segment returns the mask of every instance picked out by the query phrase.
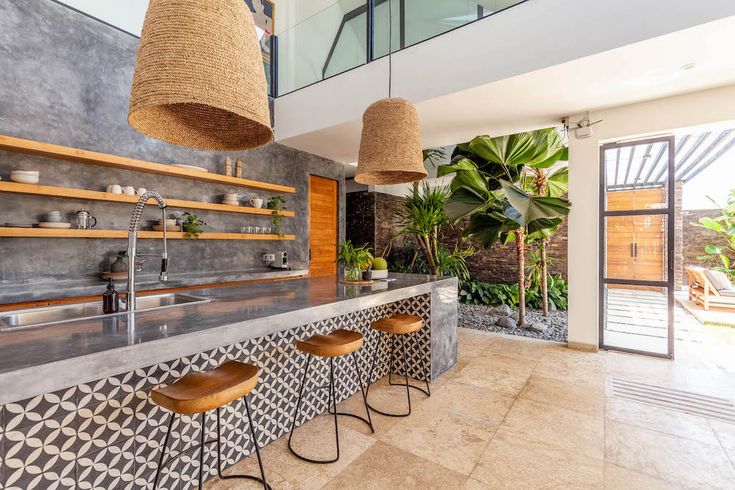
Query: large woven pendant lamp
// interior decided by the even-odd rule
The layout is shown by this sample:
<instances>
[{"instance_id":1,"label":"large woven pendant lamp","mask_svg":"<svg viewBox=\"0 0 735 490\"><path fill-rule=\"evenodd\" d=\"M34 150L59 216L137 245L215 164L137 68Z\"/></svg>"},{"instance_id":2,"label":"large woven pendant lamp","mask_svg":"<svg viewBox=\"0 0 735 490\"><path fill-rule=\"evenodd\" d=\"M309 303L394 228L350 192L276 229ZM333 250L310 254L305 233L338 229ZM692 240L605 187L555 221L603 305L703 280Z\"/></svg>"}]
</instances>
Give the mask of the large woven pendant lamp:
<instances>
[{"instance_id":1,"label":"large woven pendant lamp","mask_svg":"<svg viewBox=\"0 0 735 490\"><path fill-rule=\"evenodd\" d=\"M416 182L428 176L424 166L418 114L412 103L404 99L391 97L392 91L392 59L389 47L389 66L388 97L371 104L363 113L363 123L357 168L354 180L360 184L373 185L384 185ZM391 31L388 39L393 36ZM389 8L393 4L389 1ZM392 26L391 19L388 26Z\"/></svg>"},{"instance_id":2,"label":"large woven pendant lamp","mask_svg":"<svg viewBox=\"0 0 735 490\"><path fill-rule=\"evenodd\" d=\"M262 146L273 140L262 55L256 34L252 14L243 0L151 0L144 23L133 80L128 121L131 126L145 135L174 144L197 149L225 151L242 150Z\"/></svg>"}]
</instances>

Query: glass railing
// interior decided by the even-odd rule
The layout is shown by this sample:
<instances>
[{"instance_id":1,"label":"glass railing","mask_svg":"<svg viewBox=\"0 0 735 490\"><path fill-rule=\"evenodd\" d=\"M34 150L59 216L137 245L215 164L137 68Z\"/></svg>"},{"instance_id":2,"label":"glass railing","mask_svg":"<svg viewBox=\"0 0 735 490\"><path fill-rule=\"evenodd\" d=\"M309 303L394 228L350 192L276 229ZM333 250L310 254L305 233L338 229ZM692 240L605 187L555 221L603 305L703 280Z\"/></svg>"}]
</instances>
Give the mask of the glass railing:
<instances>
[{"instance_id":1,"label":"glass railing","mask_svg":"<svg viewBox=\"0 0 735 490\"><path fill-rule=\"evenodd\" d=\"M336 0L332 4L279 34L273 44L276 57L276 66L272 75L278 79L276 84L270 83L274 96L283 95L370 62L388 54L389 49L394 52L526 1L521 0Z\"/></svg>"}]
</instances>

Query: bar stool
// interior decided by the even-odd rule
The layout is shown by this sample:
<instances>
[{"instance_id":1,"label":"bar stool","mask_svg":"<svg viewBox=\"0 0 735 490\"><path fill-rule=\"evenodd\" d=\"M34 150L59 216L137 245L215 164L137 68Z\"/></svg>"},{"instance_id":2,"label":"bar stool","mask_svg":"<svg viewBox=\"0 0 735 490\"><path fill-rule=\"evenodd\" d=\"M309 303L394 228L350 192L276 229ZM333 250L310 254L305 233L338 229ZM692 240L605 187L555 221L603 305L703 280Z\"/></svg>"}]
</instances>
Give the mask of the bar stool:
<instances>
[{"instance_id":1,"label":"bar stool","mask_svg":"<svg viewBox=\"0 0 735 490\"><path fill-rule=\"evenodd\" d=\"M221 479L230 479L241 478L260 482L266 490L270 490L265 477L247 397L258 383L258 367L232 360L225 363L212 370L203 372L191 372L167 387L151 390L151 398L154 403L171 412L167 430L157 468L153 488L157 488L161 469L186 452L199 449L199 489L202 488L204 461L204 445L217 443L217 473ZM260 477L248 475L223 475L221 467L221 435L220 408L239 398L243 398L260 471ZM168 443L174 419L177 414L201 414L201 433L200 444L195 445L164 461ZM205 441L205 414L212 410L216 410L217 436L216 440Z\"/></svg>"},{"instance_id":2,"label":"bar stool","mask_svg":"<svg viewBox=\"0 0 735 490\"><path fill-rule=\"evenodd\" d=\"M296 348L307 355L304 372L294 413L291 431L288 440L288 448L294 455L303 460L311 463L324 464L336 462L340 456L338 416L349 416L360 420L366 423L374 434L374 430L367 403L367 394L363 387L361 372L355 354L363 345L363 335L358 332L344 329L340 329L325 335L317 334L306 340L296 342ZM296 452L292 446L292 438L296 425L310 364L313 357L324 357L329 358L329 384L325 386L319 386L315 389L328 389L328 413L334 416L334 420L336 447L336 457L328 460L318 460L306 457ZM334 358L345 356L350 354L360 390L362 393L367 419L355 414L337 412L336 403L334 375ZM334 409L330 409L330 403Z\"/></svg>"},{"instance_id":3,"label":"bar stool","mask_svg":"<svg viewBox=\"0 0 735 490\"><path fill-rule=\"evenodd\" d=\"M393 386L406 386L408 409L407 413L390 413L376 409L368 402L370 409L384 416L397 417L405 417L411 415L411 402L410 389L416 389L430 397L431 395L428 377L425 381L426 385L426 390L419 386L409 383L409 366L406 348L407 335L414 334L417 350L419 346L419 339L416 333L423 327L423 319L419 316L403 314L396 314L376 321L370 327L378 332L378 340L376 344L369 379L372 380L374 371L377 364L377 358L380 345L386 333L389 337L391 344L389 375L389 384ZM392 378L395 344L396 336L401 336L405 377L405 383L393 383ZM369 395L370 385L368 385L366 399Z\"/></svg>"}]
</instances>

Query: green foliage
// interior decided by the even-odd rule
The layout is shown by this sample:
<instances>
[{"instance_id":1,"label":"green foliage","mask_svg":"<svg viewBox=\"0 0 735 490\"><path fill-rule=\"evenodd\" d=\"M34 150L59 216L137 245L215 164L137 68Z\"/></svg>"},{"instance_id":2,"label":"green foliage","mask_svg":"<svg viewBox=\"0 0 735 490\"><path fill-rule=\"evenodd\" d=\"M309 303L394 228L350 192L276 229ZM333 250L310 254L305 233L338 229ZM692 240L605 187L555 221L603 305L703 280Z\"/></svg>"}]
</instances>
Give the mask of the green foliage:
<instances>
[{"instance_id":1,"label":"green foliage","mask_svg":"<svg viewBox=\"0 0 735 490\"><path fill-rule=\"evenodd\" d=\"M437 275L441 273L438 262L439 247L438 238L440 229L449 223L445 210L445 203L449 193L449 189L441 186L433 187L425 180L419 189L418 185L412 193L405 198L401 206L394 215L394 219L399 228L393 238L412 238L421 250L428 265L430 273Z\"/></svg>"},{"instance_id":2,"label":"green foliage","mask_svg":"<svg viewBox=\"0 0 735 490\"><path fill-rule=\"evenodd\" d=\"M718 257L723 266L715 268L728 275L731 279L735 279L735 263L733 262L735 255L735 189L730 191L726 207L721 207L721 215L715 218L704 217L699 219L699 223L692 223L693 225L705 228L719 235L724 245L707 244L704 250L707 255L698 258L701 260L705 260L711 257Z\"/></svg>"},{"instance_id":3,"label":"green foliage","mask_svg":"<svg viewBox=\"0 0 735 490\"><path fill-rule=\"evenodd\" d=\"M471 277L465 260L475 254L475 249L471 246L461 250L456 244L453 250L448 249L440 244L437 250L437 258L440 275L447 276L454 276L462 280L467 280Z\"/></svg>"},{"instance_id":4,"label":"green foliage","mask_svg":"<svg viewBox=\"0 0 735 490\"><path fill-rule=\"evenodd\" d=\"M503 304L513 307L518 306L518 285L496 284L485 283L475 280L461 282L460 288L459 297L461 302L471 304L480 304L497 306Z\"/></svg>"},{"instance_id":5,"label":"green foliage","mask_svg":"<svg viewBox=\"0 0 735 490\"><path fill-rule=\"evenodd\" d=\"M271 220L273 223L273 230L279 238L283 237L283 233L281 233L281 224L283 221L283 215L279 212L283 209L283 205L286 204L286 198L282 196L274 196L267 200L266 208L274 210L271 213Z\"/></svg>"},{"instance_id":6,"label":"green foliage","mask_svg":"<svg viewBox=\"0 0 735 490\"><path fill-rule=\"evenodd\" d=\"M441 147L437 148L433 148L422 150L422 158L424 162L429 162L434 168L438 162L440 162L446 158L446 150Z\"/></svg>"},{"instance_id":7,"label":"green foliage","mask_svg":"<svg viewBox=\"0 0 735 490\"><path fill-rule=\"evenodd\" d=\"M337 259L337 264L344 264L347 269L353 269L366 270L371 266L373 258L374 258L367 246L355 247L349 239L342 244Z\"/></svg>"},{"instance_id":8,"label":"green foliage","mask_svg":"<svg viewBox=\"0 0 735 490\"><path fill-rule=\"evenodd\" d=\"M559 275L557 276L547 275L548 297L549 304L552 310L557 309L566 310L568 306L568 283ZM540 282L528 286L526 290L526 305L532 308L542 309L543 305L543 299Z\"/></svg>"},{"instance_id":9,"label":"green foliage","mask_svg":"<svg viewBox=\"0 0 735 490\"><path fill-rule=\"evenodd\" d=\"M198 238L202 231L202 227L208 224L205 222L194 213L184 212L183 214L182 227L184 234L184 238Z\"/></svg>"},{"instance_id":10,"label":"green foliage","mask_svg":"<svg viewBox=\"0 0 735 490\"><path fill-rule=\"evenodd\" d=\"M503 304L513 307L518 307L518 285L496 284L485 283L475 280L470 281L463 281L460 286L459 298L462 303L491 305L495 306ZM566 310L568 306L568 286L565 280L560 276L548 276L548 289L549 301L553 308ZM542 298L540 284L535 283L526 288L526 306L533 308L542 309Z\"/></svg>"}]
</instances>

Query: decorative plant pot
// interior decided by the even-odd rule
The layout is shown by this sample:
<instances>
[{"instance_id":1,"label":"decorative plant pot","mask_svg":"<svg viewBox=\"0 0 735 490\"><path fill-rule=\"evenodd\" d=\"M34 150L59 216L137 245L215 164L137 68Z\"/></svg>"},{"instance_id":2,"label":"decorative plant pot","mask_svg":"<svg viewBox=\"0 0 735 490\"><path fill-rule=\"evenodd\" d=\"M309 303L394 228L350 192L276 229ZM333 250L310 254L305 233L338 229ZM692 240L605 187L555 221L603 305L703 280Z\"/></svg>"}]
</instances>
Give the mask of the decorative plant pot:
<instances>
[{"instance_id":1,"label":"decorative plant pot","mask_svg":"<svg viewBox=\"0 0 735 490\"><path fill-rule=\"evenodd\" d=\"M345 280L350 281L360 281L362 278L362 270L358 267L345 268Z\"/></svg>"},{"instance_id":2,"label":"decorative plant pot","mask_svg":"<svg viewBox=\"0 0 735 490\"><path fill-rule=\"evenodd\" d=\"M115 261L111 264L111 272L116 273L122 272L126 272L128 271L128 267L127 263L123 260L123 257L118 256Z\"/></svg>"},{"instance_id":3,"label":"decorative plant pot","mask_svg":"<svg viewBox=\"0 0 735 490\"><path fill-rule=\"evenodd\" d=\"M381 270L377 270L373 269L371 275L370 279L384 279L388 277L388 271L387 269Z\"/></svg>"}]
</instances>

